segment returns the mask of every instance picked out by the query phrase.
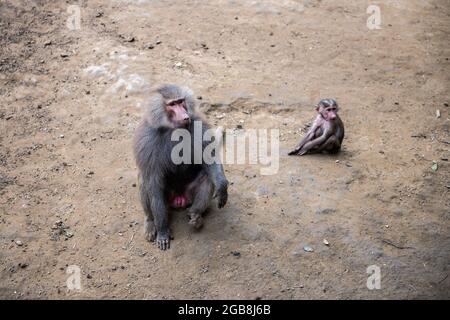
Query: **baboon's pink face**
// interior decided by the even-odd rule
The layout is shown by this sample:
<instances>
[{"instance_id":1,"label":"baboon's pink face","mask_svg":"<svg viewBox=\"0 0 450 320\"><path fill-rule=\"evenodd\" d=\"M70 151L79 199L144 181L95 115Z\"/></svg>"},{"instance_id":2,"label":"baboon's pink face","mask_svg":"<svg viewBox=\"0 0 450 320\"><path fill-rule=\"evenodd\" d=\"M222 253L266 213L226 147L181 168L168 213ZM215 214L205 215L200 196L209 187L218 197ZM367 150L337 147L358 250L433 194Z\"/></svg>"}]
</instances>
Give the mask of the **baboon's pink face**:
<instances>
[{"instance_id":1,"label":"baboon's pink face","mask_svg":"<svg viewBox=\"0 0 450 320\"><path fill-rule=\"evenodd\" d=\"M332 121L336 119L338 110L337 106L333 106L327 107L320 106L317 111L319 112L326 121Z\"/></svg>"},{"instance_id":2,"label":"baboon's pink face","mask_svg":"<svg viewBox=\"0 0 450 320\"><path fill-rule=\"evenodd\" d=\"M166 103L166 111L168 115L169 119L174 125L176 127L186 127L190 122L190 117L187 111L187 109L185 99L178 99L174 100L171 100Z\"/></svg>"}]
</instances>

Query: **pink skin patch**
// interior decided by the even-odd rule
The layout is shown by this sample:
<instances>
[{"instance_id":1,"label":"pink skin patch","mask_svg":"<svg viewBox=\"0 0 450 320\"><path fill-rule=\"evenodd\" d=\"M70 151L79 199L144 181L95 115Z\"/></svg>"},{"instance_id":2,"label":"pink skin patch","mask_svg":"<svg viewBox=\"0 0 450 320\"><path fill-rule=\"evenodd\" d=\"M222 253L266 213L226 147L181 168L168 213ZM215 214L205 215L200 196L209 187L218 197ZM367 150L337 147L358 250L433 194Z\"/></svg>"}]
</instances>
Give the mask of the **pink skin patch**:
<instances>
[{"instance_id":1,"label":"pink skin patch","mask_svg":"<svg viewBox=\"0 0 450 320\"><path fill-rule=\"evenodd\" d=\"M175 195L171 197L170 197L169 201L170 205L172 208L179 209L186 208L188 204L188 198L184 195Z\"/></svg>"},{"instance_id":2,"label":"pink skin patch","mask_svg":"<svg viewBox=\"0 0 450 320\"><path fill-rule=\"evenodd\" d=\"M336 113L334 112L329 112L328 115L328 120L334 120L336 117Z\"/></svg>"}]
</instances>

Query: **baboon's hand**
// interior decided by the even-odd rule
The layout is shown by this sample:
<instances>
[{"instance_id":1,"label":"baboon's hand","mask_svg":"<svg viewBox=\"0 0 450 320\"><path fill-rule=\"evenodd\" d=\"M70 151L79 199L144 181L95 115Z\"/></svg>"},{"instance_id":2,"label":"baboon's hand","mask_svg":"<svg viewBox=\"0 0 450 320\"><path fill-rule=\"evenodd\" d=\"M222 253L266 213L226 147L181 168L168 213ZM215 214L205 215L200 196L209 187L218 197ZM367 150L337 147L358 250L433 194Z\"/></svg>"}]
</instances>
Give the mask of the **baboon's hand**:
<instances>
[{"instance_id":1,"label":"baboon's hand","mask_svg":"<svg viewBox=\"0 0 450 320\"><path fill-rule=\"evenodd\" d=\"M218 200L218 207L219 209L224 207L227 201L228 197L228 190L227 192L228 186L228 181L225 181L219 185L216 191L215 196Z\"/></svg>"}]
</instances>

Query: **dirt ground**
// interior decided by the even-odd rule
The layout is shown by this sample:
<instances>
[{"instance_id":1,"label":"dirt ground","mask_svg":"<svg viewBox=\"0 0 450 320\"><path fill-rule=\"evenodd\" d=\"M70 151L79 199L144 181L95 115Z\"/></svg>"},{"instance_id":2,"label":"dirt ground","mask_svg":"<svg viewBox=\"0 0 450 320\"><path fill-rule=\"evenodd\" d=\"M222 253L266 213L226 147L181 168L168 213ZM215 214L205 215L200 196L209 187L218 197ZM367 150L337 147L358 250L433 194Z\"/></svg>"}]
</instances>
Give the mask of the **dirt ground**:
<instances>
[{"instance_id":1,"label":"dirt ground","mask_svg":"<svg viewBox=\"0 0 450 320\"><path fill-rule=\"evenodd\" d=\"M450 298L450 162L450 2L446 0L351 1L201 0L27 1L0 0L0 298L13 299L123 298L128 299L222 299L361 299ZM175 213L171 222L175 238L169 251L163 252L143 239L143 215L135 185L137 172L131 150L132 135L143 112L146 94L151 86L166 82L185 84L194 90L205 116L213 126L280 129L280 169L277 175L261 176L259 165L225 165L226 175L230 182L229 201L223 210L211 209L200 232L190 230L183 212ZM337 98L346 130L342 153L336 155L286 156L314 116L314 105L322 98ZM377 4L381 10L381 30L370 30L366 25L368 5ZM81 290L69 290L66 285L68 265L81 267ZM374 265L381 269L381 290L367 289L368 267ZM81 14L80 28L66 22L74 12L69 5L77 5ZM304 245L314 248L313 252L304 251Z\"/></svg>"}]
</instances>

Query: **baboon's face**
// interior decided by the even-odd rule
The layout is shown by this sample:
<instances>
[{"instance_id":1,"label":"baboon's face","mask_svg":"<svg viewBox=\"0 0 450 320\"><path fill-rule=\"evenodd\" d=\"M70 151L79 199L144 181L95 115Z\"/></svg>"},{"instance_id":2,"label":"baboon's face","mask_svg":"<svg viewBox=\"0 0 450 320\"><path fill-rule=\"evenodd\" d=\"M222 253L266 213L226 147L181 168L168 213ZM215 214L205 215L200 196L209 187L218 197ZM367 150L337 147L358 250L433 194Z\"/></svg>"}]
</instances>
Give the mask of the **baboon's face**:
<instances>
[{"instance_id":1,"label":"baboon's face","mask_svg":"<svg viewBox=\"0 0 450 320\"><path fill-rule=\"evenodd\" d=\"M166 104L165 109L168 115L169 120L173 123L174 127L178 128L183 127L187 127L190 122L190 117L187 110L186 102L184 98L179 98L181 99L176 99L167 101Z\"/></svg>"}]
</instances>

